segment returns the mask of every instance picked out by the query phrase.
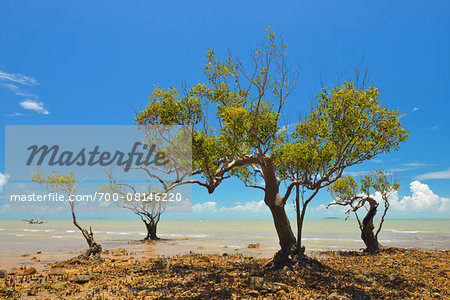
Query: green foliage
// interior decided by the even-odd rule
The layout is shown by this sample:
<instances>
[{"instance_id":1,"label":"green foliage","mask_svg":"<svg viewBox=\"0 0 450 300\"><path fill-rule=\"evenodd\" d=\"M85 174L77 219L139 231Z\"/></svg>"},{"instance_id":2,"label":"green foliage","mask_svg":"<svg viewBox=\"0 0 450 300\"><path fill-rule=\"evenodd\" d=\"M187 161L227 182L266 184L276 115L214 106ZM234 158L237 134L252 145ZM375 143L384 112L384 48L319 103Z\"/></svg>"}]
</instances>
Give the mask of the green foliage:
<instances>
[{"instance_id":1,"label":"green foliage","mask_svg":"<svg viewBox=\"0 0 450 300\"><path fill-rule=\"evenodd\" d=\"M218 59L214 50L208 50L206 57L207 61L204 71L206 78L206 83L199 83L188 89L183 89L182 96L178 89L172 87L166 90L158 87L153 90L146 108L139 112L135 120L138 125L152 124L177 125L187 125L192 127L192 146L193 170L201 170L201 175L208 180L213 180L219 170L232 160L240 159L253 154L256 150L264 154L269 153L280 141L278 124L280 115L279 111L284 103L286 92L290 87L287 81L288 74L284 71L284 78L275 69L282 67L286 54L286 44L276 38L273 32L267 27L268 34L267 41L259 45L257 50L252 52L253 64L251 72L247 72L239 60L231 56L222 61ZM244 180L249 178L249 172L254 172L244 167L239 167L231 172ZM219 124L219 128L215 128L210 124L214 121Z\"/></svg>"},{"instance_id":2,"label":"green foliage","mask_svg":"<svg viewBox=\"0 0 450 300\"><path fill-rule=\"evenodd\" d=\"M378 170L370 173L370 174L363 176L359 179L359 182L351 176L345 176L335 181L332 185L328 186L328 190L332 196L335 202L346 204L352 204L353 201L367 197L371 197L375 192L379 192L384 201L388 201L388 197L392 192L397 191L400 187L399 183L391 176L382 170Z\"/></svg>"},{"instance_id":3,"label":"green foliage","mask_svg":"<svg viewBox=\"0 0 450 300\"><path fill-rule=\"evenodd\" d=\"M192 173L202 176L211 193L217 184L230 175L238 177L247 184L254 184L261 174L255 171L254 166L274 167L276 176L283 180L290 180L312 190L319 189L330 184L341 177L344 169L374 157L397 149L400 143L405 141L408 135L400 122L401 113L381 105L378 89L372 86L361 88L349 81L335 88L324 88L316 95L317 105L305 118L301 117L294 133L288 136L280 127L282 108L294 85L293 75L286 63L287 51L286 44L268 27L267 39L251 51L249 65L243 65L238 58L230 56L223 60L218 59L214 50L208 50L206 57L207 62L204 71L207 80L181 92L173 87L166 90L158 87L154 89L147 107L138 113L135 120L137 124L169 124L186 125L192 128Z\"/></svg>"},{"instance_id":4,"label":"green foliage","mask_svg":"<svg viewBox=\"0 0 450 300\"><path fill-rule=\"evenodd\" d=\"M325 88L316 97L318 101L317 105L307 117L300 120L289 142L278 147L275 161L280 173L285 178L292 178L292 173L298 172L301 182L310 190L333 181L341 176L343 169L370 159L380 154L387 153L397 149L400 143L405 141L408 135L407 131L403 128L400 122L401 114L394 110L383 107L380 103L378 90L372 86L365 88L357 88L352 82L347 82L340 86L329 90Z\"/></svg>"},{"instance_id":5,"label":"green foliage","mask_svg":"<svg viewBox=\"0 0 450 300\"><path fill-rule=\"evenodd\" d=\"M366 206L368 215L372 211L376 213L379 202L372 196L377 192L381 195L382 201L384 204L384 209L377 231L376 229L375 238L376 238L381 230L384 220L390 205L389 201L389 197L391 193L398 190L400 186L394 177L381 170L377 170L372 172L368 175L361 177L358 183L352 176L345 176L335 181L332 185L328 186L328 190L335 201L326 206L334 205L349 206L350 208L346 213L348 219L351 212L354 213L362 232L369 222L365 224L358 216L357 210ZM367 203L371 207L367 208Z\"/></svg>"},{"instance_id":6,"label":"green foliage","mask_svg":"<svg viewBox=\"0 0 450 300\"><path fill-rule=\"evenodd\" d=\"M136 117L136 123L144 125L145 124L156 125L154 124L175 125L193 125L199 122L202 116L202 110L198 98L191 96L186 97L180 100L177 100L179 93L178 89L172 87L167 90L160 88L155 88L149 98L149 103L146 108L139 113Z\"/></svg>"},{"instance_id":7,"label":"green foliage","mask_svg":"<svg viewBox=\"0 0 450 300\"><path fill-rule=\"evenodd\" d=\"M153 90L146 108L139 112L135 120L138 125L156 124L171 125L185 125L192 128L192 179L187 183L196 183L207 188L210 194L226 177L235 176L254 188L261 176L264 180L265 201L269 207L284 207L293 187L311 190L311 194L303 204L301 215L297 220L300 233L307 205L321 189L341 178L345 169L381 154L398 149L400 143L407 139L408 134L400 122L401 114L395 110L384 107L381 103L378 89L372 86L366 87L348 81L335 88L324 88L316 96L316 105L306 117L300 118L294 133L289 134L279 125L285 102L295 86L297 75L287 64L287 46L268 26L267 39L250 52L248 63L244 65L237 57L228 56L225 60L218 59L214 50L208 50L206 57L207 61L204 71L206 80L180 92L172 87L166 90L158 87ZM337 195L343 199L355 194L359 186L354 179L345 177L333 187ZM284 234L278 232L281 246L287 248L295 241L286 218L274 215L276 222L285 224L276 228L286 228ZM388 189L388 183L379 178L364 184L381 189ZM284 181L291 181L284 196L280 195L280 184Z\"/></svg>"},{"instance_id":8,"label":"green foliage","mask_svg":"<svg viewBox=\"0 0 450 300\"><path fill-rule=\"evenodd\" d=\"M75 177L73 172L66 174L62 174L59 172L54 172L50 175L44 176L41 170L37 170L36 174L32 173L29 179L32 181L48 187L53 190L61 190L66 191L69 193L75 193Z\"/></svg>"},{"instance_id":9,"label":"green foliage","mask_svg":"<svg viewBox=\"0 0 450 300\"><path fill-rule=\"evenodd\" d=\"M343 177L334 182L333 185L332 185L328 187L328 191L332 194L333 198L337 202L345 201L347 199L351 199L356 197L358 193L359 189L358 183L357 182L353 177L349 176L343 176Z\"/></svg>"},{"instance_id":10,"label":"green foliage","mask_svg":"<svg viewBox=\"0 0 450 300\"><path fill-rule=\"evenodd\" d=\"M400 187L399 183L393 177L388 175L387 173L382 170L378 170L373 172L369 175L364 176L361 180L361 191L366 195L370 195L373 188L374 193L376 190L380 193L383 199L387 200L390 193L397 191Z\"/></svg>"}]
</instances>

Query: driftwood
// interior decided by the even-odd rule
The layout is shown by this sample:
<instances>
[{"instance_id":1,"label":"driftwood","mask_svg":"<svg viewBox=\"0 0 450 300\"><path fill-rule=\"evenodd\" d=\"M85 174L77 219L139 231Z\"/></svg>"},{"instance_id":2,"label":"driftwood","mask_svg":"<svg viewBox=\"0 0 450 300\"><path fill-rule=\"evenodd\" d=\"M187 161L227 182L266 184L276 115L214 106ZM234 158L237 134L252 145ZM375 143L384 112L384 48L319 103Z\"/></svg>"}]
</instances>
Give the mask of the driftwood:
<instances>
[{"instance_id":1,"label":"driftwood","mask_svg":"<svg viewBox=\"0 0 450 300\"><path fill-rule=\"evenodd\" d=\"M37 219L31 218L30 219L26 220L28 219L24 219L21 221L27 222L29 224L43 224L47 222L40 219L41 218Z\"/></svg>"}]
</instances>

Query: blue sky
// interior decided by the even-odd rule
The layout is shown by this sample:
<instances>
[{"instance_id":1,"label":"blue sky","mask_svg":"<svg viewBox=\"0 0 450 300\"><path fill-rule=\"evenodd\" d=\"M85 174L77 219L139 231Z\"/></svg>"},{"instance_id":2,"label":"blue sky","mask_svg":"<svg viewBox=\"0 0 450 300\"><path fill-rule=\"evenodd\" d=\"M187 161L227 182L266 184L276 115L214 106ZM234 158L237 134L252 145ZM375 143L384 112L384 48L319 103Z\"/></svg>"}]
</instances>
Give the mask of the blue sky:
<instances>
[{"instance_id":1,"label":"blue sky","mask_svg":"<svg viewBox=\"0 0 450 300\"><path fill-rule=\"evenodd\" d=\"M301 64L300 81L286 108L295 112L304 110L320 87L320 72L323 68L329 83L333 84L336 73L349 73L350 67L364 59L368 63L373 84L381 88L383 103L404 113L403 124L412 134L398 152L383 156L350 170L356 172L382 168L400 173L402 187L396 196L390 217L448 218L450 203L449 112L450 102L450 1L380 1L364 4L360 1L280 1L276 3L265 1L171 1L75 1L1 1L0 7L0 125L29 124L132 124L135 109L142 107L154 86L169 87L184 79L192 85L204 79L202 72L207 48L216 49L219 56L225 55L228 48L244 57L251 46L263 38L268 24L288 42L292 62ZM246 189L237 180L228 180L211 196L199 187L193 186L194 214L188 217L211 218L237 217L248 218L268 217L268 209L260 202L264 196L257 190ZM342 211L336 208L325 211L322 205L332 200L325 191L311 205L310 217L342 216ZM5 160L0 158L0 186L5 182ZM4 157L4 130L0 130L0 157Z\"/></svg>"}]
</instances>

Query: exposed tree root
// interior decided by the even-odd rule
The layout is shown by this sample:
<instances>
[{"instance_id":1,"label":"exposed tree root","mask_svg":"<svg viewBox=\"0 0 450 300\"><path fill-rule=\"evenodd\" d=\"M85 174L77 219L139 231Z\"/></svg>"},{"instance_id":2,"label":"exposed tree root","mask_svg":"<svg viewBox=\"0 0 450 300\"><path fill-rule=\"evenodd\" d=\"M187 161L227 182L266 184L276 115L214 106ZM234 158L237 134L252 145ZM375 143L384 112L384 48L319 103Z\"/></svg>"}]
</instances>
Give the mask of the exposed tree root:
<instances>
[{"instance_id":1,"label":"exposed tree root","mask_svg":"<svg viewBox=\"0 0 450 300\"><path fill-rule=\"evenodd\" d=\"M307 268L307 269L322 270L328 268L317 260L308 256L304 254L304 248L303 246L300 252L295 249L288 251L279 250L274 256L274 257L263 266L265 270L278 270L282 269L293 270L297 270Z\"/></svg>"},{"instance_id":2,"label":"exposed tree root","mask_svg":"<svg viewBox=\"0 0 450 300\"><path fill-rule=\"evenodd\" d=\"M91 260L96 261L103 262L103 260L101 257L102 248L101 245L94 242L90 247L85 253L78 256L78 258L86 260Z\"/></svg>"}]
</instances>

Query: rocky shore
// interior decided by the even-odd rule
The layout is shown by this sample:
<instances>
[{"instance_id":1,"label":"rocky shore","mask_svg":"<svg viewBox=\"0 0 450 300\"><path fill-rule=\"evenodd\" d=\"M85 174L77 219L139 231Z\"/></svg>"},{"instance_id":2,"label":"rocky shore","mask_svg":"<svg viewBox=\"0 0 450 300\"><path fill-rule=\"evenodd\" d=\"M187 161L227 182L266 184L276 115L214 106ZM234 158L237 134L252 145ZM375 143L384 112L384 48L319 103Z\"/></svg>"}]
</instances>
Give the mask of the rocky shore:
<instances>
[{"instance_id":1,"label":"rocky shore","mask_svg":"<svg viewBox=\"0 0 450 300\"><path fill-rule=\"evenodd\" d=\"M262 268L268 259L249 257L237 254L210 255L194 253L167 258L163 257L147 259L134 257L124 249L116 250L105 257L103 262L86 261L76 258L54 264L46 270L38 271L32 268L14 269L7 271L0 271L0 298L33 298L98 299L124 298L135 299L265 299L445 299L449 299L450 251L426 251L389 248L376 255L370 255L359 252L322 252L316 259L322 263L323 267L306 267L300 270L287 270L267 271Z\"/></svg>"}]
</instances>

